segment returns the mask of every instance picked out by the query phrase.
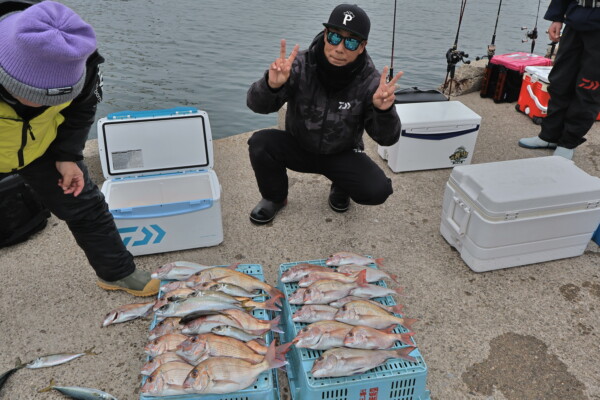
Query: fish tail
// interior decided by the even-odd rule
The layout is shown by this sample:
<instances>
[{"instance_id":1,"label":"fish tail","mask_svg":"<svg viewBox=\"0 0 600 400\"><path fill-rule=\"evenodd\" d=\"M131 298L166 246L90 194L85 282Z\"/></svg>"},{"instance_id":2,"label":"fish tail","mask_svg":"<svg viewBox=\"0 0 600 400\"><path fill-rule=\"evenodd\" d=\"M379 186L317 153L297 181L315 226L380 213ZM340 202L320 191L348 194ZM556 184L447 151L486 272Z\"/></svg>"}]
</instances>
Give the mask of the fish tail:
<instances>
[{"instance_id":1,"label":"fish tail","mask_svg":"<svg viewBox=\"0 0 600 400\"><path fill-rule=\"evenodd\" d=\"M262 303L257 303L261 305L261 307L260 308L265 310L280 311L281 311L281 304L280 297L273 297L268 300Z\"/></svg>"},{"instance_id":2,"label":"fish tail","mask_svg":"<svg viewBox=\"0 0 600 400\"><path fill-rule=\"evenodd\" d=\"M405 287L399 287L394 290L394 291L397 295L401 296L405 296L404 292L403 294L404 288Z\"/></svg>"},{"instance_id":3,"label":"fish tail","mask_svg":"<svg viewBox=\"0 0 600 400\"><path fill-rule=\"evenodd\" d=\"M278 326L280 322L281 316L278 316L274 319L269 321L270 329L275 332L280 333L284 333L284 331Z\"/></svg>"},{"instance_id":4,"label":"fish tail","mask_svg":"<svg viewBox=\"0 0 600 400\"><path fill-rule=\"evenodd\" d=\"M368 286L368 283L366 278L367 274L367 270L365 269L359 272L356 279L356 282L358 285L363 287Z\"/></svg>"},{"instance_id":5,"label":"fish tail","mask_svg":"<svg viewBox=\"0 0 600 400\"><path fill-rule=\"evenodd\" d=\"M412 351L416 349L416 347L414 346L409 346L407 347L401 348L394 351L397 358L405 359L405 360L413 362L417 362L417 360L413 357L409 355Z\"/></svg>"},{"instance_id":6,"label":"fish tail","mask_svg":"<svg viewBox=\"0 0 600 400\"><path fill-rule=\"evenodd\" d=\"M42 389L38 390L38 393L48 392L52 390L55 383L54 379L52 378L48 386Z\"/></svg>"},{"instance_id":7,"label":"fish tail","mask_svg":"<svg viewBox=\"0 0 600 400\"><path fill-rule=\"evenodd\" d=\"M395 283L400 284L399 277L398 275L392 273L388 273L390 279L395 282Z\"/></svg>"},{"instance_id":8,"label":"fish tail","mask_svg":"<svg viewBox=\"0 0 600 400\"><path fill-rule=\"evenodd\" d=\"M272 298L275 298L280 299L285 297L283 293L278 289L274 287L270 287L270 289L266 291L268 295Z\"/></svg>"},{"instance_id":9,"label":"fish tail","mask_svg":"<svg viewBox=\"0 0 600 400\"><path fill-rule=\"evenodd\" d=\"M402 311L405 305L399 304L395 305L390 307L390 311L395 314L402 314Z\"/></svg>"},{"instance_id":10,"label":"fish tail","mask_svg":"<svg viewBox=\"0 0 600 400\"><path fill-rule=\"evenodd\" d=\"M404 344L409 345L409 346L414 344L412 340L412 336L414 335L414 332L410 332L406 333L402 333L397 336L400 341Z\"/></svg>"},{"instance_id":11,"label":"fish tail","mask_svg":"<svg viewBox=\"0 0 600 400\"><path fill-rule=\"evenodd\" d=\"M385 265L383 264L384 258L377 258L375 259L374 260L375 264L380 267L382 267Z\"/></svg>"},{"instance_id":12,"label":"fish tail","mask_svg":"<svg viewBox=\"0 0 600 400\"><path fill-rule=\"evenodd\" d=\"M225 268L233 270L236 270L241 263L235 263L230 265L229 265L225 267Z\"/></svg>"},{"instance_id":13,"label":"fish tail","mask_svg":"<svg viewBox=\"0 0 600 400\"><path fill-rule=\"evenodd\" d=\"M84 350L84 353L87 355L97 355L100 353L97 353L93 352L93 351L95 347L95 345L90 348L86 350Z\"/></svg>"},{"instance_id":14,"label":"fish tail","mask_svg":"<svg viewBox=\"0 0 600 400\"><path fill-rule=\"evenodd\" d=\"M284 357L283 359L278 359L277 348L274 341L272 341L267 352L265 356L265 360L267 364L269 369L279 368L285 366L287 362Z\"/></svg>"},{"instance_id":15,"label":"fish tail","mask_svg":"<svg viewBox=\"0 0 600 400\"><path fill-rule=\"evenodd\" d=\"M276 357L278 360L285 361L285 356L291 349L292 344L293 346L293 342L288 342L283 344L276 347Z\"/></svg>"},{"instance_id":16,"label":"fish tail","mask_svg":"<svg viewBox=\"0 0 600 400\"><path fill-rule=\"evenodd\" d=\"M28 364L23 362L22 361L18 356L15 362L15 369L21 369L23 368Z\"/></svg>"},{"instance_id":17,"label":"fish tail","mask_svg":"<svg viewBox=\"0 0 600 400\"><path fill-rule=\"evenodd\" d=\"M402 325L407 329L412 331L412 325L420 320L416 319L410 319L404 318L406 319L403 319Z\"/></svg>"}]
</instances>

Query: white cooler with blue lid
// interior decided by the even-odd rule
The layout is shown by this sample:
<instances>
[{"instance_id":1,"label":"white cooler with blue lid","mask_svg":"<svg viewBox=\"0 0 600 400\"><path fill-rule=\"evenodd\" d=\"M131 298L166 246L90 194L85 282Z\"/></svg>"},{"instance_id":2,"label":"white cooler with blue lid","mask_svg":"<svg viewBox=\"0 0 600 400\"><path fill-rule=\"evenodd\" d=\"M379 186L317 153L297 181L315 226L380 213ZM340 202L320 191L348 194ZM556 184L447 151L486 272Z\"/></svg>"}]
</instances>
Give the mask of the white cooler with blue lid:
<instances>
[{"instance_id":1,"label":"white cooler with blue lid","mask_svg":"<svg viewBox=\"0 0 600 400\"><path fill-rule=\"evenodd\" d=\"M134 255L150 254L217 245L223 241L221 203L221 187L212 166L214 162L211 130L207 113L193 108L180 107L171 109L113 113L98 121L98 145L103 174L106 179L101 189L126 247Z\"/></svg>"},{"instance_id":2,"label":"white cooler with blue lid","mask_svg":"<svg viewBox=\"0 0 600 400\"><path fill-rule=\"evenodd\" d=\"M436 102L395 104L402 126L401 135L398 142L391 146L378 146L378 154L387 161L389 168L394 172L447 168L451 168L457 165L470 165L481 121L481 117L459 101L442 101Z\"/></svg>"},{"instance_id":3,"label":"white cooler with blue lid","mask_svg":"<svg viewBox=\"0 0 600 400\"><path fill-rule=\"evenodd\" d=\"M458 250L463 260L473 271L481 272L582 255L600 222L600 178L588 174L579 168L571 161L559 156L551 156L454 167L445 188L440 231L447 242Z\"/></svg>"}]
</instances>

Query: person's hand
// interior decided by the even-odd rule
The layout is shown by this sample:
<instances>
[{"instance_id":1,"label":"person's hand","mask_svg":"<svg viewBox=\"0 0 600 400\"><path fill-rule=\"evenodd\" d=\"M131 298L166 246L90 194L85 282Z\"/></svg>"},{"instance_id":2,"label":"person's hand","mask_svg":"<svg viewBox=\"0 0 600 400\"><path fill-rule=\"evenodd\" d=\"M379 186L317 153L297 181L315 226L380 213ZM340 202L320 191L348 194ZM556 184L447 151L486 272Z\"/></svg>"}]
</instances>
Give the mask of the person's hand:
<instances>
[{"instance_id":1,"label":"person's hand","mask_svg":"<svg viewBox=\"0 0 600 400\"><path fill-rule=\"evenodd\" d=\"M379 86L373 96L373 105L380 110L384 111L390 109L394 103L395 99L395 84L403 74L402 70L399 72L387 83L387 77L389 69L386 65L382 71L381 77Z\"/></svg>"},{"instance_id":2,"label":"person's hand","mask_svg":"<svg viewBox=\"0 0 600 400\"><path fill-rule=\"evenodd\" d=\"M56 168L63 178L58 180L58 184L62 189L65 194L73 194L74 198L80 194L84 187L84 180L83 173L75 162L67 161L56 161Z\"/></svg>"},{"instance_id":3,"label":"person's hand","mask_svg":"<svg viewBox=\"0 0 600 400\"><path fill-rule=\"evenodd\" d=\"M284 85L289 78L293 61L294 61L299 50L299 44L295 45L289 57L286 58L286 40L282 38L280 46L280 57L271 64L268 73L268 85L273 89L277 89Z\"/></svg>"},{"instance_id":4,"label":"person's hand","mask_svg":"<svg viewBox=\"0 0 600 400\"><path fill-rule=\"evenodd\" d=\"M562 22L553 22L550 26L548 30L549 39L553 42L557 42L559 41L562 28L563 24Z\"/></svg>"}]
</instances>

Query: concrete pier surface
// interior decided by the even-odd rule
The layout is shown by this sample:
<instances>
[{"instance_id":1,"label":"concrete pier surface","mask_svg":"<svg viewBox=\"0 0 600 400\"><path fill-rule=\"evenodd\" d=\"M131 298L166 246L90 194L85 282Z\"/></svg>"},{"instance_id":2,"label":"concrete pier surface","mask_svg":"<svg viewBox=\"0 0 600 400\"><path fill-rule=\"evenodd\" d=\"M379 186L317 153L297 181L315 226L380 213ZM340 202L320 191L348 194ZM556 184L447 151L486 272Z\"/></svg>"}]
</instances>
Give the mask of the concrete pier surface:
<instances>
[{"instance_id":1,"label":"concrete pier surface","mask_svg":"<svg viewBox=\"0 0 600 400\"><path fill-rule=\"evenodd\" d=\"M247 216L260 198L248 157L246 143L251 131L214 141L215 170L222 186L223 243L218 246L136 257L137 268L151 271L168 262L182 260L211 265L237 263L262 264L267 282L276 285L278 265L288 262L321 259L337 251L349 251L384 258L384 269L399 276L406 296L400 298L406 317L420 319L414 327L417 345L428 367L427 387L433 399L453 400L600 399L600 249L591 241L583 256L483 273L473 273L439 233L443 192L452 169L393 173L377 153L377 145L367 138L367 151L393 180L394 193L384 205L372 207L352 204L349 213L335 214L326 203L330 184L324 177L290 172L289 203L270 225L252 226ZM146 359L143 351L151 320L138 320L101 328L105 314L118 306L147 300L120 293L108 293L96 286L93 271L63 222L52 216L46 228L24 243L0 250L0 270L4 279L0 293L0 374L13 367L17 358L27 362L39 356L94 348L97 355L87 356L53 368L22 369L13 374L0 391L0 399L64 399L57 391L37 393L53 379L57 385L90 387L105 390L121 400L139 399L140 369ZM518 138L536 135L540 130L528 117L515 111L514 104L498 104L473 93L455 98L483 117L473 157L473 164L552 155L551 150L529 150L517 147ZM584 143L575 151L574 164L593 176L600 176L600 124L596 123ZM88 165L98 185L103 182L96 142L91 140L86 151ZM289 399L289 392L282 378L281 398Z\"/></svg>"}]
</instances>

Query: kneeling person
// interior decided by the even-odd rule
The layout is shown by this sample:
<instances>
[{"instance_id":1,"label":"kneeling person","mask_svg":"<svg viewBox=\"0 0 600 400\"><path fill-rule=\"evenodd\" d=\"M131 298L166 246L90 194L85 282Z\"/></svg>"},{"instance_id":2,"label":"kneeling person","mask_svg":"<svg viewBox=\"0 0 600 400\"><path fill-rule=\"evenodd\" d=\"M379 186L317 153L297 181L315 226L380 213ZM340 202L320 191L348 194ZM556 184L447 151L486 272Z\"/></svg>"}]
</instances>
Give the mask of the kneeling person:
<instances>
[{"instance_id":1,"label":"kneeling person","mask_svg":"<svg viewBox=\"0 0 600 400\"><path fill-rule=\"evenodd\" d=\"M351 199L357 203L367 205L381 205L393 192L391 181L377 165L364 152L362 136L364 131L380 145L391 146L399 140L401 124L394 106L396 81L403 75L401 71L387 83L388 68L384 67L382 75L378 72L366 50L371 21L363 10L355 5L341 4L333 10L323 31L317 35L307 50L299 52L299 45L295 47L286 59L286 41L281 39L280 57L273 62L264 76L250 87L247 96L247 106L255 112L265 114L278 111L287 101L285 130L269 129L256 131L248 141L250 159L262 198L250 215L250 220L257 225L272 221L277 212L287 204L288 188L287 169L299 172L320 174L331 180L329 205L336 212L348 211Z\"/></svg>"}]
</instances>

